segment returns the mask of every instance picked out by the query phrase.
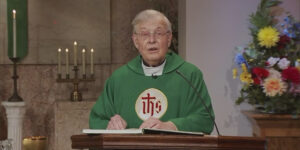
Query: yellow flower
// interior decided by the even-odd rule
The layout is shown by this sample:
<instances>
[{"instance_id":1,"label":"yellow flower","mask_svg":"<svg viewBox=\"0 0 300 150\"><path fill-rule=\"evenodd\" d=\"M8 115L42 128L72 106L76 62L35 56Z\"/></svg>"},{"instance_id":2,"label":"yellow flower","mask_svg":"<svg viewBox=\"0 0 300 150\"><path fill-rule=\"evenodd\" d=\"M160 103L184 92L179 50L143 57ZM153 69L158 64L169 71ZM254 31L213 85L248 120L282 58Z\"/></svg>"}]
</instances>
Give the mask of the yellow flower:
<instances>
[{"instance_id":1,"label":"yellow flower","mask_svg":"<svg viewBox=\"0 0 300 150\"><path fill-rule=\"evenodd\" d=\"M269 48L275 46L276 44L279 40L279 32L274 28L270 27L266 27L262 29L261 29L258 34L258 37L259 45L264 46L267 48Z\"/></svg>"},{"instance_id":2,"label":"yellow flower","mask_svg":"<svg viewBox=\"0 0 300 150\"><path fill-rule=\"evenodd\" d=\"M245 63L241 64L241 65L243 72L248 72L247 68Z\"/></svg>"},{"instance_id":3,"label":"yellow flower","mask_svg":"<svg viewBox=\"0 0 300 150\"><path fill-rule=\"evenodd\" d=\"M264 92L264 94L265 92L267 96L271 96L272 97L278 94L279 96L283 94L287 90L287 86L285 82L281 82L283 81L279 78L269 78L265 79L265 80L263 84Z\"/></svg>"},{"instance_id":4,"label":"yellow flower","mask_svg":"<svg viewBox=\"0 0 300 150\"><path fill-rule=\"evenodd\" d=\"M237 69L235 67L232 71L233 79L236 79L237 75Z\"/></svg>"},{"instance_id":5,"label":"yellow flower","mask_svg":"<svg viewBox=\"0 0 300 150\"><path fill-rule=\"evenodd\" d=\"M247 72L243 72L240 74L240 78L241 82L243 82L249 84L253 83L253 79L251 78L251 74Z\"/></svg>"}]
</instances>

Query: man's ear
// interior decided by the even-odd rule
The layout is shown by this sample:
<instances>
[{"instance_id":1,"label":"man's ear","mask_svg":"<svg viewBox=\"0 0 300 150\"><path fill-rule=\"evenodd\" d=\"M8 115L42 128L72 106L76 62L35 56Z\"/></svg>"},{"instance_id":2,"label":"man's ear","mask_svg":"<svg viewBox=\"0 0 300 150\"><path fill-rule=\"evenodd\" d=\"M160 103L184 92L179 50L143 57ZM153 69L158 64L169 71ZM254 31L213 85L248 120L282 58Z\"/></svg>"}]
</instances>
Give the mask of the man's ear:
<instances>
[{"instance_id":1,"label":"man's ear","mask_svg":"<svg viewBox=\"0 0 300 150\"><path fill-rule=\"evenodd\" d=\"M169 48L172 42L172 31L168 36L168 46Z\"/></svg>"},{"instance_id":2,"label":"man's ear","mask_svg":"<svg viewBox=\"0 0 300 150\"><path fill-rule=\"evenodd\" d=\"M138 40L136 35L134 34L133 33L132 38L133 42L136 48L138 49Z\"/></svg>"}]
</instances>

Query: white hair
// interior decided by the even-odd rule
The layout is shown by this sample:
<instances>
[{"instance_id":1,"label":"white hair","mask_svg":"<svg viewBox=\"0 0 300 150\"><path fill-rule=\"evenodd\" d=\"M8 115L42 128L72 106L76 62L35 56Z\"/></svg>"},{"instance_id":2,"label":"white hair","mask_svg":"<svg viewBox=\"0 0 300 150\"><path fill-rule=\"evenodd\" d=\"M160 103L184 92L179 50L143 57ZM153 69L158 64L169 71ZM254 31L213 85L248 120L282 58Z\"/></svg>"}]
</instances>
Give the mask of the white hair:
<instances>
[{"instance_id":1,"label":"white hair","mask_svg":"<svg viewBox=\"0 0 300 150\"><path fill-rule=\"evenodd\" d=\"M167 28L168 31L172 32L171 24L167 17L162 13L156 10L148 9L146 10L145 10L137 14L133 20L132 23L133 28L133 32L136 32L136 29L139 24L143 22L148 20L157 18L162 19L162 21L166 24Z\"/></svg>"}]
</instances>

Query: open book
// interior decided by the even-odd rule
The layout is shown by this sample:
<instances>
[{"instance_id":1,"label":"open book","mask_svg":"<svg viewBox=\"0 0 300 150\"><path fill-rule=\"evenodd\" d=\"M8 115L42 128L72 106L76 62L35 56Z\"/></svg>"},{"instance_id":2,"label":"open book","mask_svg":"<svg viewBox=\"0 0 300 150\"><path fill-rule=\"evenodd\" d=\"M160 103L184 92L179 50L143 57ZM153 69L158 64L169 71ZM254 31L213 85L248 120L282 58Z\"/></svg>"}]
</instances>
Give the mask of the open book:
<instances>
[{"instance_id":1,"label":"open book","mask_svg":"<svg viewBox=\"0 0 300 150\"><path fill-rule=\"evenodd\" d=\"M114 130L96 129L83 129L83 133L90 134L173 134L190 135L198 135L202 136L205 135L201 132L196 132L178 131L169 130L157 129L150 129L146 128L144 129L130 129L118 130Z\"/></svg>"}]
</instances>

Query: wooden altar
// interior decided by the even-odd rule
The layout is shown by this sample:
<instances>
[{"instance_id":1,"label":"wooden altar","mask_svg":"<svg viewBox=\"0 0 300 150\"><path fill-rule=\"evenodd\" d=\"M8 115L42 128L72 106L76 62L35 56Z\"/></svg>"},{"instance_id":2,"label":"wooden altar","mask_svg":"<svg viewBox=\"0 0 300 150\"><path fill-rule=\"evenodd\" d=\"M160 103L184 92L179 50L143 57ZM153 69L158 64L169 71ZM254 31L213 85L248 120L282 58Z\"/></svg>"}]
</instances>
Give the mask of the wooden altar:
<instances>
[{"instance_id":1,"label":"wooden altar","mask_svg":"<svg viewBox=\"0 0 300 150\"><path fill-rule=\"evenodd\" d=\"M252 111L243 111L244 114L248 117L252 124L253 130L253 135L257 137L265 137L267 140L268 146L267 144L268 150L300 150L300 115L280 114L271 114L259 113Z\"/></svg>"},{"instance_id":2,"label":"wooden altar","mask_svg":"<svg viewBox=\"0 0 300 150\"><path fill-rule=\"evenodd\" d=\"M73 149L129 149L181 149L216 150L266 150L266 143L264 138L258 137L250 137L228 136L206 136L184 135L170 135L148 134L143 135L123 134L104 134L92 135L83 134L79 135L75 135L71 136L72 146Z\"/></svg>"}]
</instances>

